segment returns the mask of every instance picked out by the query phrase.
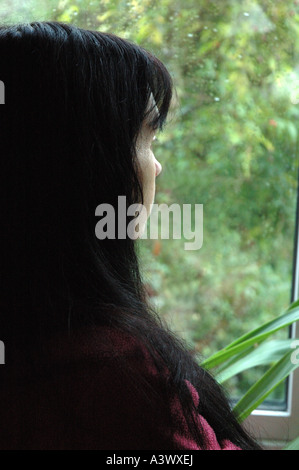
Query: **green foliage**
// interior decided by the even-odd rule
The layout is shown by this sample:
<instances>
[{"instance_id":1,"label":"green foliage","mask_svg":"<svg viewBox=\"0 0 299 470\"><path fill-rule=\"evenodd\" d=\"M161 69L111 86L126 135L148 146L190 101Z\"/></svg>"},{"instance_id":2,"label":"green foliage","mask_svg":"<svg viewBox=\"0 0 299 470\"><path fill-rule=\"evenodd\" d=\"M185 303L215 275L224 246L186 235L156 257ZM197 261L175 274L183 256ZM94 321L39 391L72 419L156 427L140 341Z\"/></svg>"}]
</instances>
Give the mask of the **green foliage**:
<instances>
[{"instance_id":1,"label":"green foliage","mask_svg":"<svg viewBox=\"0 0 299 470\"><path fill-rule=\"evenodd\" d=\"M286 446L285 446L284 450L299 450L299 437L298 437L295 439Z\"/></svg>"}]
</instances>

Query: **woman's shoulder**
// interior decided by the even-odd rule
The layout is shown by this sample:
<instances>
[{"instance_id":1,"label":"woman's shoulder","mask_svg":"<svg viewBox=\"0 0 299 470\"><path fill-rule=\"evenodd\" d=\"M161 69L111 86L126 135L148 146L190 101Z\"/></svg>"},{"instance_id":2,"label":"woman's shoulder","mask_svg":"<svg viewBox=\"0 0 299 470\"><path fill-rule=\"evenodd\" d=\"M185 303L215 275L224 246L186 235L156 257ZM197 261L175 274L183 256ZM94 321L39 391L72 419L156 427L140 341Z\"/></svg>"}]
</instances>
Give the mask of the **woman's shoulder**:
<instances>
[{"instance_id":1,"label":"woman's shoulder","mask_svg":"<svg viewBox=\"0 0 299 470\"><path fill-rule=\"evenodd\" d=\"M94 420L94 429L100 428L96 423L105 423L106 435L109 442L102 445L108 449L112 438L114 448L133 449L177 449L200 450L198 445L191 436L186 422L180 400L171 387L166 366L162 371L157 369L153 358L145 344L139 339L129 333L116 328L106 327L96 327L79 335L72 342L72 360L76 358L80 366L77 370L81 379L80 384L76 388L82 398L91 410L85 418L85 426L90 426ZM206 447L211 450L237 450L240 449L228 440L218 441L214 431L205 418L198 413L194 413L195 422L205 435ZM201 398L192 383L185 381L194 404L194 409L198 408L199 402ZM80 410L86 409L86 405L81 402Z\"/></svg>"},{"instance_id":2,"label":"woman's shoulder","mask_svg":"<svg viewBox=\"0 0 299 470\"><path fill-rule=\"evenodd\" d=\"M39 449L58 448L112 450L176 450L180 449L201 450L189 433L180 401L171 387L166 368L162 370L157 368L154 360L142 341L127 332L108 327L93 327L68 337L62 337L47 345L47 359L39 369L33 368L37 373L30 376L23 375L21 383L3 392L1 409L4 434L12 437L21 424L31 431L25 435L29 446ZM206 435L209 449L235 449L233 445L226 441L219 443L213 430L201 415L196 415L195 420ZM200 399L194 387L188 382L188 387L196 408ZM21 439L26 438L18 432L16 438ZM15 441L15 446L19 447L19 441Z\"/></svg>"},{"instance_id":3,"label":"woman's shoulder","mask_svg":"<svg viewBox=\"0 0 299 470\"><path fill-rule=\"evenodd\" d=\"M157 369L154 359L143 342L129 333L115 328L97 328L89 332L87 344L81 339L80 349L89 364L100 365L92 374L93 386L84 387L94 391L95 406L98 410L95 414L97 418L101 415L103 420L103 413L109 423L108 428L114 433L110 426L112 420L115 424L114 428L123 430L122 438L117 440L113 445L124 445L139 448L154 449L177 449L200 450L198 445L191 436L186 422L180 400L171 387L166 366L162 371ZM228 440L218 442L215 432L205 418L194 412L195 421L204 434L207 448L211 450L238 450L240 449ZM186 382L196 410L201 398L192 383ZM124 444L124 433L129 440ZM89 398L90 404L93 399Z\"/></svg>"},{"instance_id":4,"label":"woman's shoulder","mask_svg":"<svg viewBox=\"0 0 299 470\"><path fill-rule=\"evenodd\" d=\"M106 362L118 364L125 363L129 366L131 362L137 362L140 366L138 369L150 372L155 375L156 371L154 364L147 348L143 341L127 331L124 331L119 328L104 326L95 326L86 328L67 336L65 335L57 337L47 344L47 352L45 357L50 363L54 362L67 363L82 363L82 361L104 365Z\"/></svg>"},{"instance_id":5,"label":"woman's shoulder","mask_svg":"<svg viewBox=\"0 0 299 470\"><path fill-rule=\"evenodd\" d=\"M164 374L159 373L146 348L142 342L128 333L115 328L100 327L92 329L85 333L77 336L75 341L68 342L67 350L71 356L72 368L66 370L66 382L70 379L71 395L76 403L76 420L85 430L85 439L88 435L87 449L91 440L96 443L95 448L104 450L117 449L129 450L138 449L148 450L157 449L173 449L171 416L168 411L167 400L167 380ZM70 412L74 404L70 403Z\"/></svg>"}]
</instances>

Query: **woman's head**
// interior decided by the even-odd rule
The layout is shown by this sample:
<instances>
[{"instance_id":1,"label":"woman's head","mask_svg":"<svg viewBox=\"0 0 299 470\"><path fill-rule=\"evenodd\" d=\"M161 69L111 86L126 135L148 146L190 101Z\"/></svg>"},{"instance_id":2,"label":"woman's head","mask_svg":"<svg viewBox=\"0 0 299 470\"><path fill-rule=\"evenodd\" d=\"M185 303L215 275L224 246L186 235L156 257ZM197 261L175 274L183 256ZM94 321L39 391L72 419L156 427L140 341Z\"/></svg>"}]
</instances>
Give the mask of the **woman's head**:
<instances>
[{"instance_id":1,"label":"woman's head","mask_svg":"<svg viewBox=\"0 0 299 470\"><path fill-rule=\"evenodd\" d=\"M95 208L102 203L109 203L117 210L118 196L125 196L127 206L140 201L149 209L153 201L154 181L161 168L150 150L152 140L165 121L171 100L172 86L170 75L159 60L138 46L111 34L83 30L70 25L53 22L36 22L0 28L0 79L4 82L6 101L0 110L1 166L1 214L6 222L1 245L7 298L19 289L14 301L34 311L34 301L38 312L52 301L54 309L75 299L109 303L113 301L126 304L130 295L136 294L137 261L133 239L119 240L116 214L116 240L98 240L95 235ZM72 322L68 314L67 323Z\"/></svg>"}]
</instances>

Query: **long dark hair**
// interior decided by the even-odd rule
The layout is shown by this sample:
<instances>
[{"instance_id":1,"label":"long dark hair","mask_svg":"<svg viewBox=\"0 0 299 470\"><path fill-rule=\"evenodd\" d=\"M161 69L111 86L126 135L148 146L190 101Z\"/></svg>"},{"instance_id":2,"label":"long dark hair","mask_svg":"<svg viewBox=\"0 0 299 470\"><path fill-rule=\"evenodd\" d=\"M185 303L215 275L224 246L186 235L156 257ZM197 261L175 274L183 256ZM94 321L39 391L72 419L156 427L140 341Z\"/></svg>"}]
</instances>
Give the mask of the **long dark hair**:
<instances>
[{"instance_id":1,"label":"long dark hair","mask_svg":"<svg viewBox=\"0 0 299 470\"><path fill-rule=\"evenodd\" d=\"M57 22L32 22L34 23L0 27L0 79L5 83L5 105L0 107L0 129L1 163L0 175L2 228L1 235L0 339L7 345L7 363L14 365L14 352L21 349L28 358L41 351L44 340L60 333L70 335L88 325L109 325L130 333L146 346L159 370L168 370L171 387L180 399L191 434L201 446L205 447L205 437L193 420L193 402L185 380L193 383L201 398L197 411L212 425L219 441L228 439L245 449L257 449L257 445L240 426L231 411L225 395L209 374L199 366L180 339L168 330L154 310L147 297L138 263L137 242L130 238L98 240L95 233L95 207L104 202L117 207L117 196L125 195L127 206L143 199L135 150L136 137L149 110L148 105L152 93L159 112L152 115L152 128L161 128L167 116L172 96L172 80L165 66L154 56L140 47L111 34L89 31Z\"/></svg>"}]
</instances>

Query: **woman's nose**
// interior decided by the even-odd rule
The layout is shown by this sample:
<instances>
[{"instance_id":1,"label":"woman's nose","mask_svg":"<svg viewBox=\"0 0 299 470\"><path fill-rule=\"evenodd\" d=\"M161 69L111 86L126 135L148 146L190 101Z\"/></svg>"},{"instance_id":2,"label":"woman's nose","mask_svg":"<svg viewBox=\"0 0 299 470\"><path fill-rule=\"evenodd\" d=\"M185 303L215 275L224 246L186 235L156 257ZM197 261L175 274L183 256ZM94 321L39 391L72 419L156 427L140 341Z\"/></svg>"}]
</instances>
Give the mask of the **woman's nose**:
<instances>
[{"instance_id":1,"label":"woman's nose","mask_svg":"<svg viewBox=\"0 0 299 470\"><path fill-rule=\"evenodd\" d=\"M155 159L156 173L155 177L156 175L156 177L160 174L162 170L162 166L159 161Z\"/></svg>"}]
</instances>

